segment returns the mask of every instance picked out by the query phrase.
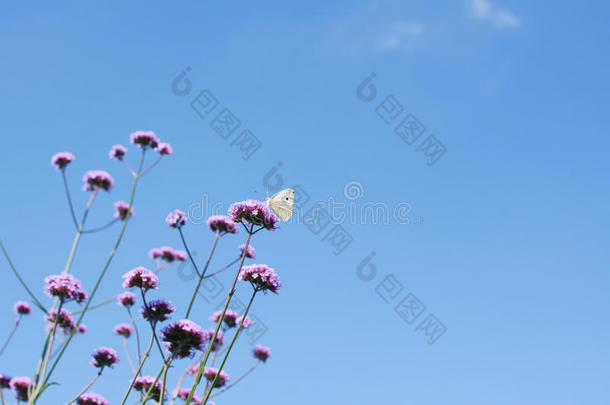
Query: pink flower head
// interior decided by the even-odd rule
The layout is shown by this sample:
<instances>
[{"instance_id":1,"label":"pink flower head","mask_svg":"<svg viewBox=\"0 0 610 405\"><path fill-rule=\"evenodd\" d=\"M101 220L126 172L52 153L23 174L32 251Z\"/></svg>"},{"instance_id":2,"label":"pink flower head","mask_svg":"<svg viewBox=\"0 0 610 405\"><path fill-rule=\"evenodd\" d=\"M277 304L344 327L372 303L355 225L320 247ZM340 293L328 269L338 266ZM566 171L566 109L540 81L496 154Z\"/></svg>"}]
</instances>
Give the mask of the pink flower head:
<instances>
[{"instance_id":1,"label":"pink flower head","mask_svg":"<svg viewBox=\"0 0 610 405\"><path fill-rule=\"evenodd\" d=\"M248 258L254 259L256 256L256 252L255 248L251 245L248 245L245 256ZM243 244L238 247L241 253L243 254L245 247L245 245Z\"/></svg>"},{"instance_id":2,"label":"pink flower head","mask_svg":"<svg viewBox=\"0 0 610 405\"><path fill-rule=\"evenodd\" d=\"M135 379L133 387L135 390L145 394L152 387L154 382L155 382L155 378L150 376L143 376ZM162 384L160 380L157 380L151 392L151 398L159 403L161 396L161 386Z\"/></svg>"},{"instance_id":3,"label":"pink flower head","mask_svg":"<svg viewBox=\"0 0 610 405\"><path fill-rule=\"evenodd\" d=\"M75 322L71 312L63 308L62 308L58 315L57 309L51 309L48 315L45 315L44 319L49 322L51 329L56 321L59 328L65 329L63 331L68 333L72 331L75 326Z\"/></svg>"},{"instance_id":4,"label":"pink flower head","mask_svg":"<svg viewBox=\"0 0 610 405\"><path fill-rule=\"evenodd\" d=\"M278 219L275 215L264 202L255 200L246 200L248 201L237 202L232 204L229 209L229 215L234 222L248 223L254 226L260 226L266 229L271 230L276 229L275 225Z\"/></svg>"},{"instance_id":5,"label":"pink flower head","mask_svg":"<svg viewBox=\"0 0 610 405\"><path fill-rule=\"evenodd\" d=\"M150 131L136 131L130 135L130 143L138 145L143 148L150 147L154 149L158 146L160 141L158 137L156 136L154 132Z\"/></svg>"},{"instance_id":6,"label":"pink flower head","mask_svg":"<svg viewBox=\"0 0 610 405\"><path fill-rule=\"evenodd\" d=\"M95 349L92 355L91 365L98 368L112 367L119 361L119 357L114 349L106 347L100 347Z\"/></svg>"},{"instance_id":7,"label":"pink flower head","mask_svg":"<svg viewBox=\"0 0 610 405\"><path fill-rule=\"evenodd\" d=\"M205 341L205 334L200 326L189 320L184 319L172 323L162 329L162 339L165 343L168 350L174 358L180 358L191 357L195 351L202 349L202 345Z\"/></svg>"},{"instance_id":8,"label":"pink flower head","mask_svg":"<svg viewBox=\"0 0 610 405\"><path fill-rule=\"evenodd\" d=\"M134 305L135 303L135 295L132 293L127 291L122 293L117 296L118 305L128 308Z\"/></svg>"},{"instance_id":9,"label":"pink flower head","mask_svg":"<svg viewBox=\"0 0 610 405\"><path fill-rule=\"evenodd\" d=\"M181 388L176 394L177 397L185 401L187 400L191 390L186 388ZM191 403L195 405L200 404L201 404L202 400L199 396L198 394L194 393L192 397L192 401ZM208 404L212 404L212 402L208 402Z\"/></svg>"},{"instance_id":10,"label":"pink flower head","mask_svg":"<svg viewBox=\"0 0 610 405\"><path fill-rule=\"evenodd\" d=\"M97 191L101 189L108 192L111 190L114 185L114 179L105 171L97 170L87 171L83 177L83 183L84 181L83 190L86 191Z\"/></svg>"},{"instance_id":11,"label":"pink flower head","mask_svg":"<svg viewBox=\"0 0 610 405\"><path fill-rule=\"evenodd\" d=\"M122 160L125 155L127 151L127 149L122 145L118 144L113 146L112 147L109 153L109 157L114 159L121 160Z\"/></svg>"},{"instance_id":12,"label":"pink flower head","mask_svg":"<svg viewBox=\"0 0 610 405\"><path fill-rule=\"evenodd\" d=\"M175 261L186 261L187 257L186 252L182 251L175 250L170 247L162 247L160 248L155 248L150 250L149 255L152 259L160 259L168 263L172 263Z\"/></svg>"},{"instance_id":13,"label":"pink flower head","mask_svg":"<svg viewBox=\"0 0 610 405\"><path fill-rule=\"evenodd\" d=\"M66 168L75 158L74 155L69 152L61 152L54 155L51 160L51 164L55 166L57 170L62 170Z\"/></svg>"},{"instance_id":14,"label":"pink flower head","mask_svg":"<svg viewBox=\"0 0 610 405\"><path fill-rule=\"evenodd\" d=\"M180 228L186 224L187 217L186 216L183 212L177 209L173 210L175 211L169 213L166 218L166 222L168 223L170 227L175 228Z\"/></svg>"},{"instance_id":15,"label":"pink flower head","mask_svg":"<svg viewBox=\"0 0 610 405\"><path fill-rule=\"evenodd\" d=\"M52 275L45 278L45 288L46 292L49 297L56 297L65 302L73 300L80 304L87 299L87 292L82 287L80 281L75 278L70 274L66 273L62 273L57 275Z\"/></svg>"},{"instance_id":16,"label":"pink flower head","mask_svg":"<svg viewBox=\"0 0 610 405\"><path fill-rule=\"evenodd\" d=\"M219 351L224 343L224 333L220 330L218 330L214 343L211 350L215 352ZM214 328L209 329L204 331L205 340L210 342L214 334L215 328Z\"/></svg>"},{"instance_id":17,"label":"pink flower head","mask_svg":"<svg viewBox=\"0 0 610 405\"><path fill-rule=\"evenodd\" d=\"M164 321L168 319L168 315L176 311L175 307L170 301L166 300L158 299L160 300L153 300L147 303L147 305L142 307L140 311L142 319L145 319L151 322L160 322Z\"/></svg>"},{"instance_id":18,"label":"pink flower head","mask_svg":"<svg viewBox=\"0 0 610 405\"><path fill-rule=\"evenodd\" d=\"M130 337L132 333L132 329L130 325L125 323L121 323L121 324L116 325L113 330L115 334L128 338Z\"/></svg>"},{"instance_id":19,"label":"pink flower head","mask_svg":"<svg viewBox=\"0 0 610 405\"><path fill-rule=\"evenodd\" d=\"M274 269L271 268L264 264L253 264L255 265L244 266L239 276L240 280L251 282L257 289L266 292L268 290L276 294L277 294L281 286L281 282Z\"/></svg>"},{"instance_id":20,"label":"pink flower head","mask_svg":"<svg viewBox=\"0 0 610 405\"><path fill-rule=\"evenodd\" d=\"M161 155L168 155L173 154L173 150L170 144L168 143L159 143L157 147L154 149Z\"/></svg>"},{"instance_id":21,"label":"pink flower head","mask_svg":"<svg viewBox=\"0 0 610 405\"><path fill-rule=\"evenodd\" d=\"M28 303L24 301L19 301L15 303L14 308L15 313L19 315L27 315L31 313L32 309L29 303Z\"/></svg>"},{"instance_id":22,"label":"pink flower head","mask_svg":"<svg viewBox=\"0 0 610 405\"><path fill-rule=\"evenodd\" d=\"M0 390L3 389L9 389L10 387L10 382L12 378L4 374L0 373Z\"/></svg>"},{"instance_id":23,"label":"pink flower head","mask_svg":"<svg viewBox=\"0 0 610 405\"><path fill-rule=\"evenodd\" d=\"M31 379L28 377L15 377L11 379L9 384L10 388L14 393L18 401L28 401L29 397L28 392L33 387Z\"/></svg>"},{"instance_id":24,"label":"pink flower head","mask_svg":"<svg viewBox=\"0 0 610 405\"><path fill-rule=\"evenodd\" d=\"M229 381L229 377L228 374L223 371L221 371L219 376L215 383L214 388L218 388L223 386ZM218 374L218 369L210 367L206 369L203 373L204 377L210 382L211 382L215 379L217 374Z\"/></svg>"},{"instance_id":25,"label":"pink flower head","mask_svg":"<svg viewBox=\"0 0 610 405\"><path fill-rule=\"evenodd\" d=\"M230 328L235 327L237 323L237 320L239 316L237 313L229 309L227 309L225 313L223 321L229 329ZM210 317L209 319L214 322L218 322L222 313L222 311L215 311Z\"/></svg>"},{"instance_id":26,"label":"pink flower head","mask_svg":"<svg viewBox=\"0 0 610 405\"><path fill-rule=\"evenodd\" d=\"M85 324L81 323L77 328L77 332L81 334L85 334L87 332L88 328Z\"/></svg>"},{"instance_id":27,"label":"pink flower head","mask_svg":"<svg viewBox=\"0 0 610 405\"><path fill-rule=\"evenodd\" d=\"M244 318L245 317L241 316L237 318L236 322L238 325L241 324L243 329L249 328L249 327L253 325L253 322L251 318L247 316ZM243 325L242 323L242 319L243 321Z\"/></svg>"},{"instance_id":28,"label":"pink flower head","mask_svg":"<svg viewBox=\"0 0 610 405\"><path fill-rule=\"evenodd\" d=\"M269 348L269 347L264 346L260 345L258 345L253 349L253 353L254 357L263 362L266 362L267 359L271 357L271 352Z\"/></svg>"},{"instance_id":29,"label":"pink flower head","mask_svg":"<svg viewBox=\"0 0 610 405\"><path fill-rule=\"evenodd\" d=\"M128 203L123 201L116 201L114 204L115 210L114 217L118 219L123 220L127 219L128 217L132 217L135 213L133 207L130 208Z\"/></svg>"},{"instance_id":30,"label":"pink flower head","mask_svg":"<svg viewBox=\"0 0 610 405\"><path fill-rule=\"evenodd\" d=\"M152 272L144 267L140 266L129 271L123 275L124 282L123 283L123 288L128 288L137 287L145 291L158 288L159 280L157 276Z\"/></svg>"},{"instance_id":31,"label":"pink flower head","mask_svg":"<svg viewBox=\"0 0 610 405\"><path fill-rule=\"evenodd\" d=\"M223 234L227 233L231 233L235 234L238 233L238 229L235 223L228 216L216 215L208 218L207 223L210 230Z\"/></svg>"},{"instance_id":32,"label":"pink flower head","mask_svg":"<svg viewBox=\"0 0 610 405\"><path fill-rule=\"evenodd\" d=\"M107 399L100 395L90 392L82 395L77 399L76 403L79 405L109 405L109 403Z\"/></svg>"}]
</instances>

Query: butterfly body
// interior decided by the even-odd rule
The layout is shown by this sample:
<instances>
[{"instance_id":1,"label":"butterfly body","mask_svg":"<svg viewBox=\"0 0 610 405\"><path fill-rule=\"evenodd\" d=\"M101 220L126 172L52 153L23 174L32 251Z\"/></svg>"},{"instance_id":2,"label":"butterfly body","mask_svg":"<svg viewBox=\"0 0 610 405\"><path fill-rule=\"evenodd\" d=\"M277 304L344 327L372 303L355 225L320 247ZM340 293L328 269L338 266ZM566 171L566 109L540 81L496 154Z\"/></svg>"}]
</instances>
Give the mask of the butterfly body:
<instances>
[{"instance_id":1,"label":"butterfly body","mask_svg":"<svg viewBox=\"0 0 610 405\"><path fill-rule=\"evenodd\" d=\"M293 189L289 188L278 192L272 196L267 198L266 202L268 206L275 214L281 221L287 221L291 218L292 214L294 201L294 197L295 193Z\"/></svg>"}]
</instances>

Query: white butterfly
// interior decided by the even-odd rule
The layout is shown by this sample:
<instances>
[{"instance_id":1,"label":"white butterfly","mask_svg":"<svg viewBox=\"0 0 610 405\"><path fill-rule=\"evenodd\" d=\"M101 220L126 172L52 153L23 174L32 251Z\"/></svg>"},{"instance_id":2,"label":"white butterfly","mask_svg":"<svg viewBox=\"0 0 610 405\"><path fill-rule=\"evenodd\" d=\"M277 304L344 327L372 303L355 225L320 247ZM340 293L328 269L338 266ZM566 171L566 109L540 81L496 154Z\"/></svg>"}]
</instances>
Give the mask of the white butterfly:
<instances>
[{"instance_id":1,"label":"white butterfly","mask_svg":"<svg viewBox=\"0 0 610 405\"><path fill-rule=\"evenodd\" d=\"M267 205L276 215L281 221L287 221L291 218L292 214L294 201L294 197L295 193L293 189L288 188L278 192L266 200Z\"/></svg>"}]
</instances>

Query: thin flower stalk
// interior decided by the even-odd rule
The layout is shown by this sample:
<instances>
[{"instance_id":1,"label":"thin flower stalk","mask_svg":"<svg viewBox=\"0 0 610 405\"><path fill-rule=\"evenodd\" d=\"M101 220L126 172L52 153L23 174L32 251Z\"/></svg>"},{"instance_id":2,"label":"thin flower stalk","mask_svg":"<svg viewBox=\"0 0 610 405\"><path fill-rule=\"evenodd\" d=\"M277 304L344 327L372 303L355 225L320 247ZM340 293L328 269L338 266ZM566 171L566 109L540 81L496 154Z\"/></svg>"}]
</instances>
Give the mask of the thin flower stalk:
<instances>
[{"instance_id":1,"label":"thin flower stalk","mask_svg":"<svg viewBox=\"0 0 610 405\"><path fill-rule=\"evenodd\" d=\"M186 313L185 318L188 318L200 287L210 262L214 253L219 240L221 236L221 234L217 232L209 255L207 261L203 270L199 277L195 290L192 296Z\"/></svg>"},{"instance_id":2,"label":"thin flower stalk","mask_svg":"<svg viewBox=\"0 0 610 405\"><path fill-rule=\"evenodd\" d=\"M85 388L80 391L74 398L65 404L65 405L69 405L75 402L92 387L101 375L103 370L103 366L99 371Z\"/></svg>"},{"instance_id":3,"label":"thin flower stalk","mask_svg":"<svg viewBox=\"0 0 610 405\"><path fill-rule=\"evenodd\" d=\"M149 344L146 350L143 355L142 359L139 364L138 369L137 369L128 389L120 405L124 405L126 402L132 389L137 377L139 376L144 365L147 359L149 358L150 352L154 343L154 336L151 337Z\"/></svg>"},{"instance_id":4,"label":"thin flower stalk","mask_svg":"<svg viewBox=\"0 0 610 405\"><path fill-rule=\"evenodd\" d=\"M223 387L217 391L210 395L210 398L213 398L225 392L236 385L250 374L258 367L261 362L259 359L252 367L251 367L244 373L230 384Z\"/></svg>"}]
</instances>

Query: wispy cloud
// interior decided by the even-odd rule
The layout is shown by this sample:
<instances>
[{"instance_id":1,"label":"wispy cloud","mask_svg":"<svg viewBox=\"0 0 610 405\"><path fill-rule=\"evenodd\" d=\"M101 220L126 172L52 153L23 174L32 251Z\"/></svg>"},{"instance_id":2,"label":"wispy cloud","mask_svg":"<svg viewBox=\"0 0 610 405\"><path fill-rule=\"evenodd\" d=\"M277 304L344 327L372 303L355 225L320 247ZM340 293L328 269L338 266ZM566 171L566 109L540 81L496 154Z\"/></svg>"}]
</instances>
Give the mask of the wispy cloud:
<instances>
[{"instance_id":1,"label":"wispy cloud","mask_svg":"<svg viewBox=\"0 0 610 405\"><path fill-rule=\"evenodd\" d=\"M520 19L510 11L505 9L500 9L493 5L487 0L468 0L472 16L478 19L488 21L498 28L517 28L520 24Z\"/></svg>"}]
</instances>

